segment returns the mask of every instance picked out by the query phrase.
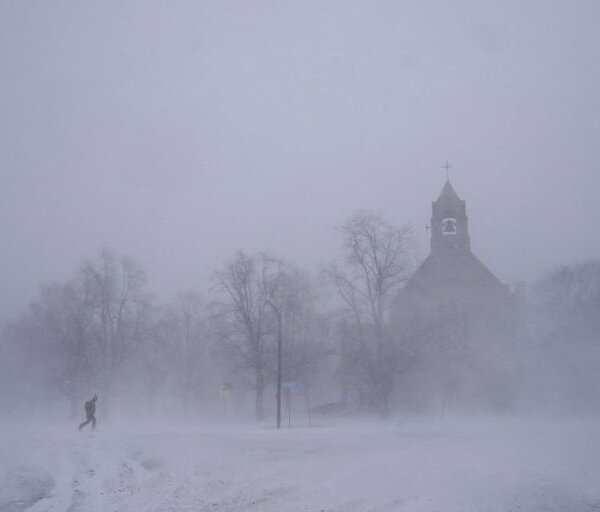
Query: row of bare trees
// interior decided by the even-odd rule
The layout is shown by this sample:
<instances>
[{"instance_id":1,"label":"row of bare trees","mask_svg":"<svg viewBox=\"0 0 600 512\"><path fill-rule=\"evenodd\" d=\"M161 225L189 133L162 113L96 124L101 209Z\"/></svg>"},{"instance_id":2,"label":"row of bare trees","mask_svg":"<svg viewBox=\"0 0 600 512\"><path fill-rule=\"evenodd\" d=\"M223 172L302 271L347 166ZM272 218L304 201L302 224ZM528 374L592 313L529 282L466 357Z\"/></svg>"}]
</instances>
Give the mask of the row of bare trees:
<instances>
[{"instance_id":1,"label":"row of bare trees","mask_svg":"<svg viewBox=\"0 0 600 512\"><path fill-rule=\"evenodd\" d=\"M128 257L122 257L103 249L97 259L84 262L73 278L64 283L53 283L43 286L38 297L18 319L9 323L5 330L5 337L15 348L16 364L26 372L24 386L31 388L29 396L35 396L37 389L63 394L70 401L73 412L82 398L82 394L93 382L102 394L106 410L113 394L115 381L125 361L140 348L147 337L151 304L146 287L146 277L141 267Z\"/></svg>"},{"instance_id":2,"label":"row of bare trees","mask_svg":"<svg viewBox=\"0 0 600 512\"><path fill-rule=\"evenodd\" d=\"M210 289L203 294L194 290L180 292L170 304L158 304L149 292L143 268L132 259L103 248L94 259L84 261L68 281L43 285L28 309L4 327L0 353L0 407L68 401L74 415L85 397L96 390L102 398L101 411L106 415L124 395L132 397L132 411L157 407L167 395L185 418L205 402L218 401L218 389L226 383L253 396L254 413L258 419L265 417L276 375L278 327L282 326L284 384L301 392L310 411L312 395L320 397L315 405L336 401L388 414L401 377L412 365L411 340L394 321L394 300L415 266L415 243L410 228L394 226L372 213L360 212L349 219L340 229L342 249L339 261L322 267L319 279L312 280L306 272L287 261L266 253L250 254L239 251L214 274ZM577 373L581 385L592 393L598 383L591 362L598 360L598 319L600 315L600 265L594 262L558 269L535 285L526 320L522 319L520 344L530 351L519 350L524 362L521 379L532 381L532 361L544 361L553 368L554 377L571 364L564 381L573 386L572 374Z\"/></svg>"},{"instance_id":3,"label":"row of bare trees","mask_svg":"<svg viewBox=\"0 0 600 512\"><path fill-rule=\"evenodd\" d=\"M323 267L321 278L314 283L306 272L281 258L265 253L251 255L240 251L214 273L211 289L203 295L196 291L183 291L169 304L157 304L149 292L145 272L135 260L103 248L94 259L84 261L67 282L45 284L27 310L5 326L1 348L7 368L3 378L18 384L22 402L69 400L73 415L92 389L101 394L104 414L110 410L114 398L136 390L149 404L161 393L169 393L179 400L184 416L207 388L216 386L225 380L233 380L254 392L256 418L265 416L265 394L274 380L276 363L277 313L281 315L285 356L283 362L286 384L301 389L309 406L311 390L320 381L341 382L343 400L351 388L381 411L386 413L403 352L398 339L389 332L390 302L412 268L415 248L409 227L395 228L380 217L360 211L341 227L342 251L340 262ZM335 297L323 293L323 284L329 285Z\"/></svg>"},{"instance_id":4,"label":"row of bare trees","mask_svg":"<svg viewBox=\"0 0 600 512\"><path fill-rule=\"evenodd\" d=\"M387 415L396 376L403 357L402 339L391 332L389 324L391 302L414 266L414 241L409 227L396 228L377 216L367 212L360 212L348 220L341 228L343 261L326 266L322 271L323 282L331 285L338 297L329 308L318 307L314 292L305 273L282 260L263 254L250 256L241 252L221 271L216 274L217 288L222 294L222 301L212 303L212 311L221 345L229 347L229 361L237 360L241 369L249 372L256 392L256 416L262 419L265 385L272 380L276 326L271 306L282 315L286 345L285 378L301 386L309 402L311 385L319 368L319 362L332 356L338 360L337 374L341 381L343 400L347 400L348 388L353 385L361 390L361 401Z\"/></svg>"}]
</instances>

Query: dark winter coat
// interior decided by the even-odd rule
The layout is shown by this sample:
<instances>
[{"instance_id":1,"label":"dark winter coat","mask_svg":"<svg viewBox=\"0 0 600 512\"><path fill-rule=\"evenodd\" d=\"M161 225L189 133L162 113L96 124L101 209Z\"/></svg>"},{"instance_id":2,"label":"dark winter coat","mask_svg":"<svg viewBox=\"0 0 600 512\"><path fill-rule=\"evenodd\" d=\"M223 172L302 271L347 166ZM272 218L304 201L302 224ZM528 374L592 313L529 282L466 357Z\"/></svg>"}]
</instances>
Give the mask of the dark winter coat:
<instances>
[{"instance_id":1,"label":"dark winter coat","mask_svg":"<svg viewBox=\"0 0 600 512\"><path fill-rule=\"evenodd\" d=\"M96 410L96 401L94 400L90 400L85 403L85 409L86 417L89 418L93 418L95 414Z\"/></svg>"}]
</instances>

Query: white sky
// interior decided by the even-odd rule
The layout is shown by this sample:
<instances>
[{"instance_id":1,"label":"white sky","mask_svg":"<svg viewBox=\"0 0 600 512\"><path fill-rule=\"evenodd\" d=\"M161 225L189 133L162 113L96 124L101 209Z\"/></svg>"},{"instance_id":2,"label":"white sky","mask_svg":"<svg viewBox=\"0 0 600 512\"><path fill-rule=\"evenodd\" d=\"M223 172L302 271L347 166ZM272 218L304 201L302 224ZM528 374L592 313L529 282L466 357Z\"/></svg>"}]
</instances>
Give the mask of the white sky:
<instances>
[{"instance_id":1,"label":"white sky","mask_svg":"<svg viewBox=\"0 0 600 512\"><path fill-rule=\"evenodd\" d=\"M178 288L206 288L208 276L238 249L272 251L310 269L335 257L340 242L334 228L357 209L370 209L397 223L413 223L425 256L430 246L424 229L446 176L440 165L449 159L454 188L467 203L473 250L503 282L535 279L550 266L600 256L600 28L600 1L576 1L288 1L29 1L5 0L0 3L0 276L0 319L13 315L35 296L40 282L70 277L80 261L106 244L141 261L159 298L168 299Z\"/></svg>"}]
</instances>

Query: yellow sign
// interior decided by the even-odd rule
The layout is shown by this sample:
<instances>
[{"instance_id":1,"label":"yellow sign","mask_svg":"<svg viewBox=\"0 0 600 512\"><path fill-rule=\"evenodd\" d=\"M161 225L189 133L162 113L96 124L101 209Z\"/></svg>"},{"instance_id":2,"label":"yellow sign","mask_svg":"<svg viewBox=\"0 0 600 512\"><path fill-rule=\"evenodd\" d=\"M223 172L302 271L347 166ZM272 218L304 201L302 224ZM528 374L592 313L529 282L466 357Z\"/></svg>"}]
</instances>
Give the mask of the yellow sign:
<instances>
[{"instance_id":1,"label":"yellow sign","mask_svg":"<svg viewBox=\"0 0 600 512\"><path fill-rule=\"evenodd\" d=\"M219 392L221 397L224 398L228 396L231 392L233 385L232 387L231 383L226 383L220 388Z\"/></svg>"}]
</instances>

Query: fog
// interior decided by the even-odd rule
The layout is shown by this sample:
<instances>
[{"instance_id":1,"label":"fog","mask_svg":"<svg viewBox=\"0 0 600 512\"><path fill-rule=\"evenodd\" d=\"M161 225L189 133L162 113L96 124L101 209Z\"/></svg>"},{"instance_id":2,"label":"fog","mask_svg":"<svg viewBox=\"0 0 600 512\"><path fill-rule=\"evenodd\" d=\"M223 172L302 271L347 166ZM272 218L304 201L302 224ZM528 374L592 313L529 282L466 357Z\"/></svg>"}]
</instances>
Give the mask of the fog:
<instances>
[{"instance_id":1,"label":"fog","mask_svg":"<svg viewBox=\"0 0 600 512\"><path fill-rule=\"evenodd\" d=\"M299 510L461 510L596 510L600 507L598 425L600 406L600 205L600 96L600 5L592 1L417 2L413 1L249 2L7 2L0 3L0 268L0 512L59 510Z\"/></svg>"},{"instance_id":2,"label":"fog","mask_svg":"<svg viewBox=\"0 0 600 512\"><path fill-rule=\"evenodd\" d=\"M558 2L437 3L397 2L310 2L261 5L231 2L126 3L104 2L88 7L72 2L7 2L0 7L1 41L1 227L3 232L1 318L10 318L32 298L40 282L67 276L82 257L89 257L104 243L128 253L146 267L155 293L170 299L180 288L206 286L209 274L236 249L274 251L312 269L332 258L337 248L332 230L357 209L375 210L396 223L413 223L426 256L428 209L445 180L442 166L448 159L456 187L469 202L474 244L482 258L506 283L537 278L541 269L599 254L595 192L600 184L597 161L599 63L596 2L578 2L577 8Z\"/></svg>"}]
</instances>

